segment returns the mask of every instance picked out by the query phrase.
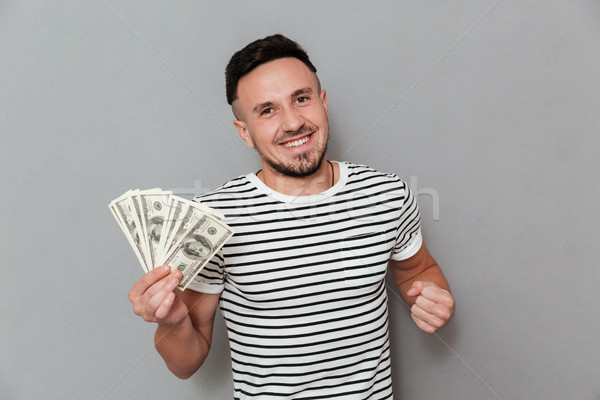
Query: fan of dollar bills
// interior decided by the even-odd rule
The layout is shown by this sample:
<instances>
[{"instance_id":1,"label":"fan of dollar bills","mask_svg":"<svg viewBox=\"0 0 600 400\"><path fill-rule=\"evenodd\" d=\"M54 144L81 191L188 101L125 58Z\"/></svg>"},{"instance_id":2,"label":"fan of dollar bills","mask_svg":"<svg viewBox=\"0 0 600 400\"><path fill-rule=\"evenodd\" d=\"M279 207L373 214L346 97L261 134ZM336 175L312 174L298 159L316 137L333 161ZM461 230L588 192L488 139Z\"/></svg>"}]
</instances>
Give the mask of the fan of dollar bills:
<instances>
[{"instance_id":1,"label":"fan of dollar bills","mask_svg":"<svg viewBox=\"0 0 600 400\"><path fill-rule=\"evenodd\" d=\"M158 189L149 190L130 190L108 204L110 209L133 249L145 272L162 265L168 265L173 269L178 269L184 274L178 286L183 291L198 273L233 234L233 230L220 220L224 217L205 205L175 196L171 192Z\"/></svg>"}]
</instances>

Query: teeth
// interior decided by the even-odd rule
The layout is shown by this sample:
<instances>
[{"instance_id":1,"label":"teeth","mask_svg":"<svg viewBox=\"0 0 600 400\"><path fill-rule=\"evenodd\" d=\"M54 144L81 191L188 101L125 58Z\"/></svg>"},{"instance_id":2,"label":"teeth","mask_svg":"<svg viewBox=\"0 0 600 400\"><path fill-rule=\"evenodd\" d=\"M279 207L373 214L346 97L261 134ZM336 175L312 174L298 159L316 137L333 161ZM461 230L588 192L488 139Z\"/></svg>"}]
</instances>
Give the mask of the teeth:
<instances>
[{"instance_id":1,"label":"teeth","mask_svg":"<svg viewBox=\"0 0 600 400\"><path fill-rule=\"evenodd\" d=\"M306 137L290 142L283 144L283 146L288 147L296 147L301 145L305 143L309 140L309 136L306 136Z\"/></svg>"}]
</instances>

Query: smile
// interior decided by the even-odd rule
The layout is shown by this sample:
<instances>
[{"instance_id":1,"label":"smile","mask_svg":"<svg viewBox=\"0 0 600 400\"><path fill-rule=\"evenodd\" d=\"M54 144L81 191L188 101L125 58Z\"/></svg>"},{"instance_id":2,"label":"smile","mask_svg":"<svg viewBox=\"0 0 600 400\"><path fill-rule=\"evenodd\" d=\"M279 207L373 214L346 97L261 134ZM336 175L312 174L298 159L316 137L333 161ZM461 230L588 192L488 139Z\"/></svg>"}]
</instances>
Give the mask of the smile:
<instances>
[{"instance_id":1,"label":"smile","mask_svg":"<svg viewBox=\"0 0 600 400\"><path fill-rule=\"evenodd\" d=\"M307 136L297 139L293 141L286 142L282 144L285 147L291 148L292 147L297 147L308 142L311 136L312 135L307 135Z\"/></svg>"}]
</instances>

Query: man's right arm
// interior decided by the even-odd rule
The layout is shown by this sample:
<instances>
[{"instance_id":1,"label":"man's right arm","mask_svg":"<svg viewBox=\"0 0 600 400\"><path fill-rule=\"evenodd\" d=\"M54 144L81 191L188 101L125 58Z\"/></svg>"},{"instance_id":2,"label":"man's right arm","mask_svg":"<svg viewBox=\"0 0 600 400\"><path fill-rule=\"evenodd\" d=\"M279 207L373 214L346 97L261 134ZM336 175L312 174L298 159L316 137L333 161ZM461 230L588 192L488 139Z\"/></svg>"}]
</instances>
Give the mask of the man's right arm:
<instances>
[{"instance_id":1,"label":"man's right arm","mask_svg":"<svg viewBox=\"0 0 600 400\"><path fill-rule=\"evenodd\" d=\"M199 293L192 290L180 291L176 288L181 276L181 271L170 272L170 267L159 267L145 274L132 288L129 293L129 298L133 305L134 312L146 321L159 323L155 335L155 347L164 360L171 372L181 379L186 379L193 375L206 359L210 348L215 314L220 295Z\"/></svg>"}]
</instances>

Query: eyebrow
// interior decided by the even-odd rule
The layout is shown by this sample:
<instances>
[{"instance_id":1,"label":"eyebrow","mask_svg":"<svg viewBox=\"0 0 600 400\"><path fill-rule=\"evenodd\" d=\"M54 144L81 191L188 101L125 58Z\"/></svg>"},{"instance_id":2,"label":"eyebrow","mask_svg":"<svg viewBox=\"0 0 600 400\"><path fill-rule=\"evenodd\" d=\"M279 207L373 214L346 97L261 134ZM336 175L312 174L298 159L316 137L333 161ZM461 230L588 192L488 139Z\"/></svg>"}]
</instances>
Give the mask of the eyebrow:
<instances>
[{"instance_id":1,"label":"eyebrow","mask_svg":"<svg viewBox=\"0 0 600 400\"><path fill-rule=\"evenodd\" d=\"M292 98L302 94L312 94L312 88L310 87L304 87L306 88L299 89L293 92L291 96Z\"/></svg>"},{"instance_id":2,"label":"eyebrow","mask_svg":"<svg viewBox=\"0 0 600 400\"><path fill-rule=\"evenodd\" d=\"M265 108L271 107L275 105L275 102L271 101L266 101L268 102L261 103L257 105L252 109L252 113L254 114L259 113L259 111ZM306 87L297 90L292 93L290 97L293 98L300 95L305 94L312 94L313 91L311 87Z\"/></svg>"}]
</instances>

